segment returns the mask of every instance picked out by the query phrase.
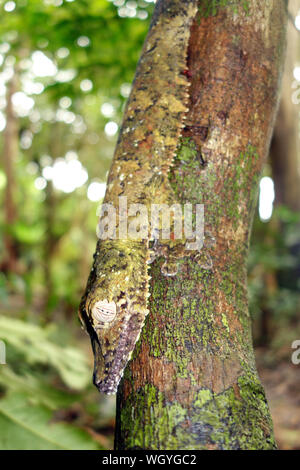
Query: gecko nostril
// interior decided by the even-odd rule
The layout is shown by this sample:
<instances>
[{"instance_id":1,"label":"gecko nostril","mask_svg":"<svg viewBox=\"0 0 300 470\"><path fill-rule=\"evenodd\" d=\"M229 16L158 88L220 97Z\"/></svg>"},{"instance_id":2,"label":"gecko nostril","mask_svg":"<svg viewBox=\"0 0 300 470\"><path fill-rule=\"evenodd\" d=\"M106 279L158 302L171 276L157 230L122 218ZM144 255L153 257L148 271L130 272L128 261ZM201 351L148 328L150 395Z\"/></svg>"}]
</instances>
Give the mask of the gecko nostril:
<instances>
[{"instance_id":1,"label":"gecko nostril","mask_svg":"<svg viewBox=\"0 0 300 470\"><path fill-rule=\"evenodd\" d=\"M115 302L109 302L105 300L104 301L100 301L96 302L92 309L92 314L93 318L99 322L112 322L116 316L116 306Z\"/></svg>"}]
</instances>

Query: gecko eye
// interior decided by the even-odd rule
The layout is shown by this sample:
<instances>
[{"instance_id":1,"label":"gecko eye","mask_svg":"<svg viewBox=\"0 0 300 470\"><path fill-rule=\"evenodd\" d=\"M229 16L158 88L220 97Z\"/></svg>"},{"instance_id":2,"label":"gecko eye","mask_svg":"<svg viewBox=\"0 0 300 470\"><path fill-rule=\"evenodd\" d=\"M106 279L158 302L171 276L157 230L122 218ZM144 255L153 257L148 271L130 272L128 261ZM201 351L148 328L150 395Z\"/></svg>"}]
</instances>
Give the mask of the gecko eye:
<instances>
[{"instance_id":1,"label":"gecko eye","mask_svg":"<svg viewBox=\"0 0 300 470\"><path fill-rule=\"evenodd\" d=\"M92 309L92 315L94 319L98 322L106 323L108 322L112 322L116 316L116 304L113 302L109 302L105 300L103 301L97 301Z\"/></svg>"}]
</instances>

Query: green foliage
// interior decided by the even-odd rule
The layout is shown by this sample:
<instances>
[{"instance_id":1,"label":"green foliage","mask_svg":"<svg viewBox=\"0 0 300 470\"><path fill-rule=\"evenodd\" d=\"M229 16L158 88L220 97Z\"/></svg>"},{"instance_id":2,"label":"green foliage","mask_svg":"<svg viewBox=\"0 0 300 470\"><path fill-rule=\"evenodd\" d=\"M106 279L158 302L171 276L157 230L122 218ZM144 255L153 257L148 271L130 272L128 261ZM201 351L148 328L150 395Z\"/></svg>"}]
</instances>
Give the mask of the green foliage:
<instances>
[{"instance_id":1,"label":"green foliage","mask_svg":"<svg viewBox=\"0 0 300 470\"><path fill-rule=\"evenodd\" d=\"M16 0L12 11L7 10L6 1L0 0L0 73L2 86L0 90L0 124L6 116L5 94L13 73L17 79L17 89L21 103L30 104L23 112L20 104L13 106L17 117L18 141L18 154L12 164L14 171L12 189L17 214L14 223L7 223L4 210L0 214L0 233L10 234L15 244L19 269L0 273L0 337L7 345L7 364L0 367L0 447L25 449L36 448L99 448L98 443L80 428L91 429L93 436L100 436L106 446L111 446L110 437L100 435L102 425L109 429L114 410L114 401L102 399L92 385L92 360L86 358L90 348L89 339L81 331L76 316L79 300L86 283L96 239L96 211L98 203L87 199L87 189L92 182L105 182L117 136L105 133L105 125L110 122L119 125L153 7L150 1L138 0L135 8L132 3L102 0L77 0L73 2L50 0ZM58 162L69 162L72 158L78 161L89 175L87 181L69 193L58 188L53 179L45 179L45 170ZM1 158L0 171L0 204L4 207L7 177ZM0 265L5 255L4 238L0 236ZM0 131L0 151L3 151L4 135ZM64 178L70 182L74 176L68 173ZM68 424L56 423L57 416ZM47 74L41 60L50 67Z\"/></svg>"},{"instance_id":2,"label":"green foliage","mask_svg":"<svg viewBox=\"0 0 300 470\"><path fill-rule=\"evenodd\" d=\"M82 398L82 391L86 389L87 383L90 377L89 370L85 356L79 351L67 346L62 346L55 341L55 327L51 325L43 328L21 320L11 319L1 316L0 321L1 338L5 341L7 352L6 365L0 365L0 388L2 395L0 402L0 449L99 449L98 444L91 438L89 434L78 426L56 422L54 412L63 409L67 409Z\"/></svg>"},{"instance_id":3,"label":"green foliage","mask_svg":"<svg viewBox=\"0 0 300 470\"><path fill-rule=\"evenodd\" d=\"M199 6L199 16L202 17L216 16L220 8L230 6L233 10L234 14L238 12L238 7L241 6L246 13L249 13L249 4L248 0L201 0Z\"/></svg>"},{"instance_id":4,"label":"green foliage","mask_svg":"<svg viewBox=\"0 0 300 470\"><path fill-rule=\"evenodd\" d=\"M36 405L33 410L29 400L24 400L22 393L17 393L1 400L0 401L0 426L1 430L0 441L0 450L13 450L15 449L32 450L34 446L34 450L95 450L100 447L91 439L89 435L80 429L76 429L65 424L51 422L52 416L51 412L45 407L41 405Z\"/></svg>"},{"instance_id":5,"label":"green foliage","mask_svg":"<svg viewBox=\"0 0 300 470\"><path fill-rule=\"evenodd\" d=\"M86 386L90 378L86 359L79 350L69 347L63 347L53 341L56 327L52 325L42 328L36 325L19 320L0 316L0 323L1 339L7 343L8 347L12 346L12 354L20 356L27 365L37 364L51 366L56 369L64 382L71 388L80 390ZM18 367L22 369L22 363Z\"/></svg>"},{"instance_id":6,"label":"green foliage","mask_svg":"<svg viewBox=\"0 0 300 470\"><path fill-rule=\"evenodd\" d=\"M8 226L0 214L0 232L11 233L16 243L22 272L26 272L26 300L31 303L32 298L44 291L46 310L50 312L57 308L74 308L77 304L89 271L88 261L91 257L95 242L96 214L97 203L86 200L87 188L92 181L105 182L115 143L115 136L108 136L104 130L106 124L113 120L116 124L120 123L124 106L147 29L153 6L150 1L138 0L133 18L125 1L123 5L105 0L62 2L37 0L27 1L19 0L13 11L6 11L4 1L0 1L0 9L3 19L0 28L0 61L4 84L8 83L9 71L13 65L18 78L18 90L34 102L32 109L18 115L19 141L18 160L14 176L15 182L14 195L18 216L16 222ZM34 183L43 176L44 168L65 157L69 151L74 153L87 171L89 177L86 183L71 193L66 193L54 187L49 180L45 188L37 190ZM33 57L37 52L50 60L58 72L49 75L35 72ZM0 204L4 203L6 175L0 167ZM100 111L103 105L111 106L111 114ZM5 106L0 104L0 116L5 114ZM81 85L87 81L89 88L85 90ZM0 133L0 152L4 140ZM34 85L40 87L42 91L35 91ZM0 249L3 254L2 239Z\"/></svg>"}]
</instances>

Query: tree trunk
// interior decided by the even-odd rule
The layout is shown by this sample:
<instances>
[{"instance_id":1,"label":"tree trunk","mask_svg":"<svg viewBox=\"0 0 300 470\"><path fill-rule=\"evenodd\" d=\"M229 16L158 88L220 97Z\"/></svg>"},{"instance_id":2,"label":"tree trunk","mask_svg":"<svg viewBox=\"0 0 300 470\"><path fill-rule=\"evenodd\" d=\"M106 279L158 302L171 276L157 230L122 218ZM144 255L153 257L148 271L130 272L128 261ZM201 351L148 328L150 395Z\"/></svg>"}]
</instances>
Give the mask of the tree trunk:
<instances>
[{"instance_id":1,"label":"tree trunk","mask_svg":"<svg viewBox=\"0 0 300 470\"><path fill-rule=\"evenodd\" d=\"M17 91L17 73L15 72L7 86L6 105L6 125L3 136L3 148L2 155L6 179L4 211L4 218L6 226L4 234L4 251L2 263L2 270L10 272L17 272L17 252L16 243L10 231L11 225L15 223L17 216L16 208L14 199L15 191L14 165L16 164L16 161L18 149L18 122L13 110L12 99L13 94Z\"/></svg>"},{"instance_id":2,"label":"tree trunk","mask_svg":"<svg viewBox=\"0 0 300 470\"><path fill-rule=\"evenodd\" d=\"M294 69L299 63L300 56L299 37L299 32L293 23L300 9L300 4L299 0L290 0L289 5L290 18L287 31L287 41L288 53L286 58L282 84L281 100L271 145L270 154L270 160L275 189L275 203L277 206L284 205L292 211L300 214L300 151L299 128L300 83L294 77ZM278 281L280 287L286 288L298 291L300 279L300 264L299 262L293 267L288 269L283 267L277 274ZM295 260L300 260L300 241L298 238L289 248L290 255ZM278 229L284 233L286 230L286 225L282 220ZM293 230L300 232L300 223Z\"/></svg>"},{"instance_id":3,"label":"tree trunk","mask_svg":"<svg viewBox=\"0 0 300 470\"><path fill-rule=\"evenodd\" d=\"M44 283L46 287L46 291L44 299L43 308L45 314L42 321L46 323L52 320L51 315L53 308L52 301L55 305L54 292L52 269L53 259L57 245L58 240L57 237L53 231L56 205L56 199L54 194L52 181L48 181L45 193L46 196L44 204L45 208L45 215L46 237L44 245Z\"/></svg>"},{"instance_id":4,"label":"tree trunk","mask_svg":"<svg viewBox=\"0 0 300 470\"><path fill-rule=\"evenodd\" d=\"M205 248L213 258L213 269L204 271L188 258L180 261L180 272L174 278L162 276L160 268L161 261L154 263L151 268L150 312L132 360L126 369L117 397L117 425L115 443L117 449L272 449L276 447L273 435L272 424L264 392L257 374L252 344L251 323L248 312L246 259L259 179L264 161L267 154L275 118L285 45L286 4L284 0L250 0L235 9L231 3L210 15L210 4L205 1L199 2L202 9L207 4L208 13L195 21L192 27L188 58L188 74L191 78L190 108L187 118L188 137L183 137L170 178L180 201L205 204L205 232L215 237L216 243ZM247 15L244 9L248 4L249 11Z\"/></svg>"},{"instance_id":5,"label":"tree trunk","mask_svg":"<svg viewBox=\"0 0 300 470\"><path fill-rule=\"evenodd\" d=\"M282 83L281 101L273 136L270 154L270 159L275 186L275 193L276 197L275 202L278 205L282 204L297 212L300 212L300 161L299 154L300 150L299 141L299 107L297 104L300 95L299 88L300 84L294 79L293 72L300 56L299 37L299 33L290 19L287 33L287 38L288 52L286 59ZM300 5L299 0L290 0L289 8L292 18L296 18ZM293 101L293 95L296 95Z\"/></svg>"}]
</instances>

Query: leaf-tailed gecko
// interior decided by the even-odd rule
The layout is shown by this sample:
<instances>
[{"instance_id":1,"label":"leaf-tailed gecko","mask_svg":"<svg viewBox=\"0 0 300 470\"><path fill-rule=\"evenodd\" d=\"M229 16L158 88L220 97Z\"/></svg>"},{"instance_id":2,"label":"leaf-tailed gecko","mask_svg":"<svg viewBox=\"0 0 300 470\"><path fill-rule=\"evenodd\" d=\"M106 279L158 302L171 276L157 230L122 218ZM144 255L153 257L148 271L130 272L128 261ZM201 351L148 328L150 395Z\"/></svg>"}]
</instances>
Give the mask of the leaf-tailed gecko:
<instances>
[{"instance_id":1,"label":"leaf-tailed gecko","mask_svg":"<svg viewBox=\"0 0 300 470\"><path fill-rule=\"evenodd\" d=\"M119 207L119 197L127 197L128 204L142 204L149 208L152 203L162 203L173 204L176 199L169 182L168 176L177 148L186 117L189 94L189 80L185 72L191 26L197 12L197 0L158 0L137 69L131 93L126 108L120 133L108 179L104 203ZM161 245L157 244L156 250L151 248L154 233L148 232L147 238L140 240L132 240L122 237L98 240L94 261L85 292L81 302L79 315L82 323L90 335L95 359L94 370L94 382L100 391L110 394L115 392L138 339L148 312L147 305L149 276L148 267L155 257L163 255L167 258L171 243ZM176 275L176 262L164 263L162 270L165 275ZM173 258L184 256L179 245L173 244Z\"/></svg>"}]
</instances>

